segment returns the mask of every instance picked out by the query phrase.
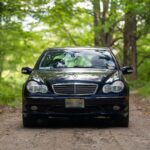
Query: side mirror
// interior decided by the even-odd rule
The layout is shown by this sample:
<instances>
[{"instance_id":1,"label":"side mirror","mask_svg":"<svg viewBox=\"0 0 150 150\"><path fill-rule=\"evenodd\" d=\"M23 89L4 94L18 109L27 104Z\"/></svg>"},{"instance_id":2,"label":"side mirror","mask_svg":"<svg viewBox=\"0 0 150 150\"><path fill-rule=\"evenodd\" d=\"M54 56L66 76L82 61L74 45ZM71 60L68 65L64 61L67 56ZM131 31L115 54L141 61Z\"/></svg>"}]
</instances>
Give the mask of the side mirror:
<instances>
[{"instance_id":1,"label":"side mirror","mask_svg":"<svg viewBox=\"0 0 150 150\"><path fill-rule=\"evenodd\" d=\"M31 74L32 70L32 69L28 67L24 67L21 69L21 73L24 74L29 74L27 75Z\"/></svg>"},{"instance_id":2,"label":"side mirror","mask_svg":"<svg viewBox=\"0 0 150 150\"><path fill-rule=\"evenodd\" d=\"M133 72L133 68L130 66L125 66L121 68L122 73L125 74L132 74Z\"/></svg>"}]
</instances>

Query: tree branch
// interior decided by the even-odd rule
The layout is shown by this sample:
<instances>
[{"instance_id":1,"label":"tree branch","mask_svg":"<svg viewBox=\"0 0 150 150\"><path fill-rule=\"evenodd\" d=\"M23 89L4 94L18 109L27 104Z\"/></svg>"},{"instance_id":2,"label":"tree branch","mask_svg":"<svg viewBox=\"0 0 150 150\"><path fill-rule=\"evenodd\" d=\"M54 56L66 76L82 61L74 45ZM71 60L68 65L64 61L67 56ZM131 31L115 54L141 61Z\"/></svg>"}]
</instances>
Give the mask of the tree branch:
<instances>
[{"instance_id":1,"label":"tree branch","mask_svg":"<svg viewBox=\"0 0 150 150\"><path fill-rule=\"evenodd\" d=\"M150 58L150 56L144 56L142 60L138 63L137 68L139 68L142 63L144 63L145 60Z\"/></svg>"},{"instance_id":2,"label":"tree branch","mask_svg":"<svg viewBox=\"0 0 150 150\"><path fill-rule=\"evenodd\" d=\"M79 46L76 41L75 41L73 37L69 31L64 24L64 22L62 18L60 18L61 21L63 26L62 27L63 29L71 40L72 42L75 46Z\"/></svg>"},{"instance_id":3,"label":"tree branch","mask_svg":"<svg viewBox=\"0 0 150 150\"><path fill-rule=\"evenodd\" d=\"M75 40L74 39L70 32L69 32L65 26L66 25L63 25L63 29L71 40L72 42L75 46L79 46Z\"/></svg>"},{"instance_id":4,"label":"tree branch","mask_svg":"<svg viewBox=\"0 0 150 150\"><path fill-rule=\"evenodd\" d=\"M123 39L123 37L119 37L117 38L116 38L113 40L112 41L110 44L110 46L115 45L113 44L119 40Z\"/></svg>"}]
</instances>

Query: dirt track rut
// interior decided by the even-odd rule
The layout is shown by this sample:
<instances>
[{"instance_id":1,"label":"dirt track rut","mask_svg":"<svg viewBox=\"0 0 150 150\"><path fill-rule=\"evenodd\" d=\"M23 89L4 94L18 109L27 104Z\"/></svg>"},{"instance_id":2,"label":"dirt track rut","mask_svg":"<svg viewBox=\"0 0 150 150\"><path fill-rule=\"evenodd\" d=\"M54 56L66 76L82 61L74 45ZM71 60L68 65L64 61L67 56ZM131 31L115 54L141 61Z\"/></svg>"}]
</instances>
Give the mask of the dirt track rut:
<instances>
[{"instance_id":1,"label":"dirt track rut","mask_svg":"<svg viewBox=\"0 0 150 150\"><path fill-rule=\"evenodd\" d=\"M0 150L150 150L150 117L149 112L142 111L144 106L139 105L141 104L136 102L136 96L132 94L130 101L130 124L129 128L116 127L111 124L110 121L104 119L96 120L71 120L73 121L67 120L52 120L48 122L43 126L36 128L30 128L26 129L22 127L21 116L21 112L18 108L15 112L5 112L0 115Z\"/></svg>"}]
</instances>

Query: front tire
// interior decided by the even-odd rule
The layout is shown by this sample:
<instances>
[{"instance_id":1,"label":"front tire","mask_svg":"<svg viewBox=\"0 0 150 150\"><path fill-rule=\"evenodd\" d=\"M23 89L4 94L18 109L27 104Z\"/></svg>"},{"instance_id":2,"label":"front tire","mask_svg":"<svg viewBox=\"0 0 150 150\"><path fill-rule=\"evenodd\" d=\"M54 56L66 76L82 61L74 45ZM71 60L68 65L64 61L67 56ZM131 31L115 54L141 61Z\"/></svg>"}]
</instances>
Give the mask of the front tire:
<instances>
[{"instance_id":1,"label":"front tire","mask_svg":"<svg viewBox=\"0 0 150 150\"><path fill-rule=\"evenodd\" d=\"M36 118L28 117L24 117L24 115L22 119L23 123L23 127L26 127L24 128L29 127L36 127L37 125L37 119Z\"/></svg>"},{"instance_id":2,"label":"front tire","mask_svg":"<svg viewBox=\"0 0 150 150\"><path fill-rule=\"evenodd\" d=\"M112 119L116 122L114 123L122 127L128 127L129 125L129 116L125 116L127 117L116 117Z\"/></svg>"}]
</instances>

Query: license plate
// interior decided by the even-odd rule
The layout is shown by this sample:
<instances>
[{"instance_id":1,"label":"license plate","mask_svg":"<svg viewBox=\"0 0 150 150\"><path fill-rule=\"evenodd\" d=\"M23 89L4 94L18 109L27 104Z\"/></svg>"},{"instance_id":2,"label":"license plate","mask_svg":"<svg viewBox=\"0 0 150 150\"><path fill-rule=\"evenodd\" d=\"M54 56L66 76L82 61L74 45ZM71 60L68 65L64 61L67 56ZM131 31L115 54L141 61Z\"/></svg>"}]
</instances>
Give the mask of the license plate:
<instances>
[{"instance_id":1,"label":"license plate","mask_svg":"<svg viewBox=\"0 0 150 150\"><path fill-rule=\"evenodd\" d=\"M85 99L65 99L65 107L68 108L84 108L85 107L84 100Z\"/></svg>"}]
</instances>

